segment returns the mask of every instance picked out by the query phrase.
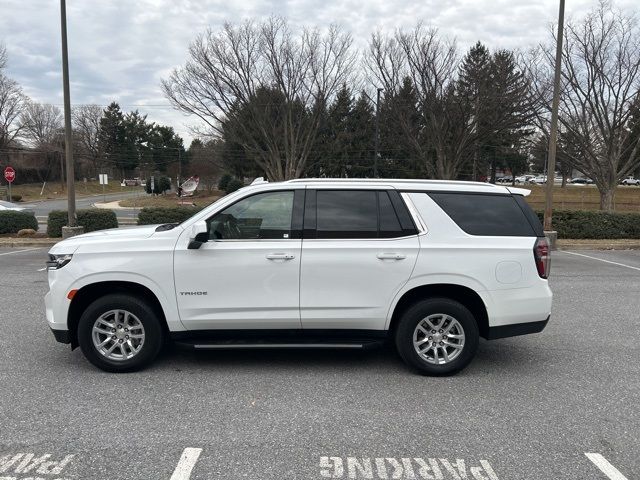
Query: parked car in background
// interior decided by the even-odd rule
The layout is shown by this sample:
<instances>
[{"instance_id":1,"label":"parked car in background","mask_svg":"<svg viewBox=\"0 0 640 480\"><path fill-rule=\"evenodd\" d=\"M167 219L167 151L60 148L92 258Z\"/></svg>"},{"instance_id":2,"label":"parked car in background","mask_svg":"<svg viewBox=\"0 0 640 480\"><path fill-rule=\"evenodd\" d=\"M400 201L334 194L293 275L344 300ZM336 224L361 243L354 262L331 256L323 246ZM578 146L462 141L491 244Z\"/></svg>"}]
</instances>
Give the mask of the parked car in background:
<instances>
[{"instance_id":1,"label":"parked car in background","mask_svg":"<svg viewBox=\"0 0 640 480\"><path fill-rule=\"evenodd\" d=\"M623 185L630 186L628 185L640 186L640 179L636 179L632 177L628 177L630 178L626 178L620 183Z\"/></svg>"},{"instance_id":2,"label":"parked car in background","mask_svg":"<svg viewBox=\"0 0 640 480\"><path fill-rule=\"evenodd\" d=\"M515 178L515 183L518 184L525 184L530 182L528 181L536 176L528 174L526 175L519 176Z\"/></svg>"},{"instance_id":3,"label":"parked car in background","mask_svg":"<svg viewBox=\"0 0 640 480\"><path fill-rule=\"evenodd\" d=\"M0 211L18 211L30 214L35 215L34 209L33 211L31 205L20 206L14 203L0 200Z\"/></svg>"},{"instance_id":4,"label":"parked car in background","mask_svg":"<svg viewBox=\"0 0 640 480\"><path fill-rule=\"evenodd\" d=\"M546 183L547 177L543 175L538 175L540 176L531 177L533 178L529 179L528 183L533 184L538 184L538 185Z\"/></svg>"},{"instance_id":5,"label":"parked car in background","mask_svg":"<svg viewBox=\"0 0 640 480\"><path fill-rule=\"evenodd\" d=\"M513 177L511 176L504 176L496 179L496 183L507 183L509 184L513 182Z\"/></svg>"}]
</instances>

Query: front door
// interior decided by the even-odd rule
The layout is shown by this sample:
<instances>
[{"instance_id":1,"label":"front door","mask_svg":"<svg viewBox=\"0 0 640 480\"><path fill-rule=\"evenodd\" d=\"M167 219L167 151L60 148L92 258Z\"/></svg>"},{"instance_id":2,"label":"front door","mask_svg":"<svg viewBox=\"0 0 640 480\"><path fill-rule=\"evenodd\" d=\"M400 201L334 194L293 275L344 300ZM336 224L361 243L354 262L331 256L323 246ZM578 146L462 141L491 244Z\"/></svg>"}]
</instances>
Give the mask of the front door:
<instances>
[{"instance_id":1,"label":"front door","mask_svg":"<svg viewBox=\"0 0 640 480\"><path fill-rule=\"evenodd\" d=\"M294 203L303 202L304 190L284 190L258 193L242 199L220 211L207 220L210 240L197 249L187 249L187 242L179 241L174 256L174 270L177 301L181 320L187 329L258 329L262 328L297 329L301 327L299 311L299 274L301 255L301 235L292 218L294 214Z\"/></svg>"}]
</instances>

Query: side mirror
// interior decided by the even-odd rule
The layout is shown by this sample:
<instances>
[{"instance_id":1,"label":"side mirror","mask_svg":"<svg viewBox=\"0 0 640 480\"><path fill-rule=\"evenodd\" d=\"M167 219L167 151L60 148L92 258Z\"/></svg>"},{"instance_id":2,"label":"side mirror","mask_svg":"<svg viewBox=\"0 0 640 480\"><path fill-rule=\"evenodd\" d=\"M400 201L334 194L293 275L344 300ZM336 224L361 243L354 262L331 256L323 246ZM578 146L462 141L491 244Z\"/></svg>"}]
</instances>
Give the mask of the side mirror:
<instances>
[{"instance_id":1,"label":"side mirror","mask_svg":"<svg viewBox=\"0 0 640 480\"><path fill-rule=\"evenodd\" d=\"M206 221L199 221L192 226L191 231L188 247L188 249L199 249L202 244L208 242L209 238L208 227Z\"/></svg>"}]
</instances>

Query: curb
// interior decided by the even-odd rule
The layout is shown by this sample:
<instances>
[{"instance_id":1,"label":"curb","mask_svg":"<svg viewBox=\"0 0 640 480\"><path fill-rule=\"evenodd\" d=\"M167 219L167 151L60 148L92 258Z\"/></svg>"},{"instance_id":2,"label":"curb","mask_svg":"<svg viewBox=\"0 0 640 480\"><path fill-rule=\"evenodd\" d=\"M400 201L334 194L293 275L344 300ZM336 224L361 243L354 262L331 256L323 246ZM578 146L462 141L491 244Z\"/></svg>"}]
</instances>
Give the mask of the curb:
<instances>
[{"instance_id":1,"label":"curb","mask_svg":"<svg viewBox=\"0 0 640 480\"><path fill-rule=\"evenodd\" d=\"M559 240L557 246L557 250L561 251L566 250L640 250L640 242L624 243L603 242L601 243L570 243Z\"/></svg>"},{"instance_id":2,"label":"curb","mask_svg":"<svg viewBox=\"0 0 640 480\"><path fill-rule=\"evenodd\" d=\"M51 247L63 239L40 239L4 238L0 238L0 248L9 248L32 247Z\"/></svg>"}]
</instances>

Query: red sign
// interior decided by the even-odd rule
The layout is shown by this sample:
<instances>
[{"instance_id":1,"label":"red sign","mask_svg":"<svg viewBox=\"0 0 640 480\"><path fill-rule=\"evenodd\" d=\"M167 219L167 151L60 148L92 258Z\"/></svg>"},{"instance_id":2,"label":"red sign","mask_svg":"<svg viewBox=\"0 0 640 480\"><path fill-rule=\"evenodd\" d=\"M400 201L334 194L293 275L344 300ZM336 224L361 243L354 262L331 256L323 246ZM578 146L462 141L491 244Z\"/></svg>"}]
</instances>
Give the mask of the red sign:
<instances>
[{"instance_id":1,"label":"red sign","mask_svg":"<svg viewBox=\"0 0 640 480\"><path fill-rule=\"evenodd\" d=\"M7 182L12 183L15 179L15 170L10 166L9 166L5 168L4 173L4 178L5 178Z\"/></svg>"}]
</instances>

